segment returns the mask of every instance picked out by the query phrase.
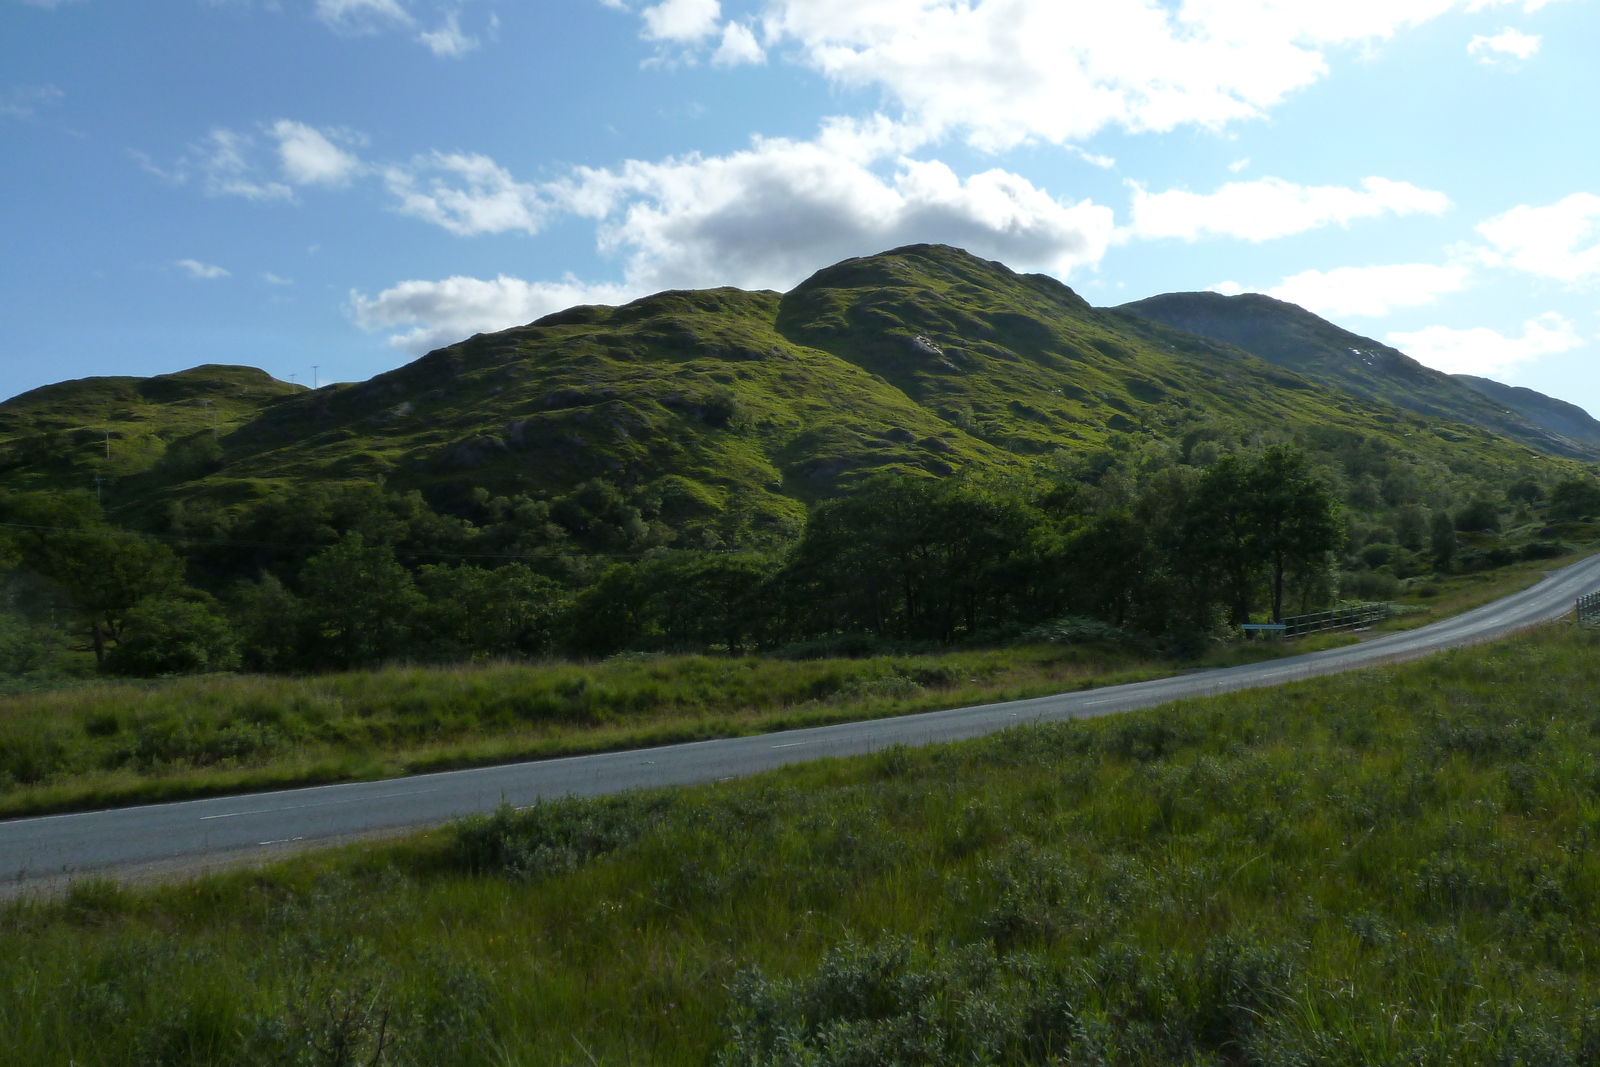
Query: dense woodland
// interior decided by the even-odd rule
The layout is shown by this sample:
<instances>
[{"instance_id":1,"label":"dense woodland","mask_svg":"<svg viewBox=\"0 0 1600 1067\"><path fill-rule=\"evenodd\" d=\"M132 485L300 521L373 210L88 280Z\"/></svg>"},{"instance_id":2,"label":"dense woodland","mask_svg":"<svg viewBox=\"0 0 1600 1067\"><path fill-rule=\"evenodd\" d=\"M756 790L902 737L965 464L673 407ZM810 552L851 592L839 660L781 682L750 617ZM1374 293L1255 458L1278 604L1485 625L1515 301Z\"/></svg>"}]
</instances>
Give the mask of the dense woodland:
<instances>
[{"instance_id":1,"label":"dense woodland","mask_svg":"<svg viewBox=\"0 0 1600 1067\"><path fill-rule=\"evenodd\" d=\"M172 508L164 533L134 532L109 523L91 494L16 492L0 498L7 569L2 665L12 676L47 669L66 647L92 653L98 671L137 675L233 670L305 672L401 661L443 662L647 651L821 654L1079 635L1183 655L1252 618L1275 618L1345 600L1383 599L1431 575L1562 553L1560 537L1587 538L1586 518L1600 513L1600 487L1581 479L1477 486L1472 496L1405 457L1356 443L1340 452L1199 438L1153 463L1151 445L1064 462L1055 476L1020 480L884 475L816 506L789 539L704 536L694 548L661 519L662 501L595 479L546 500L469 491L437 509L418 492L394 493L372 483L313 485L224 517Z\"/></svg>"}]
</instances>

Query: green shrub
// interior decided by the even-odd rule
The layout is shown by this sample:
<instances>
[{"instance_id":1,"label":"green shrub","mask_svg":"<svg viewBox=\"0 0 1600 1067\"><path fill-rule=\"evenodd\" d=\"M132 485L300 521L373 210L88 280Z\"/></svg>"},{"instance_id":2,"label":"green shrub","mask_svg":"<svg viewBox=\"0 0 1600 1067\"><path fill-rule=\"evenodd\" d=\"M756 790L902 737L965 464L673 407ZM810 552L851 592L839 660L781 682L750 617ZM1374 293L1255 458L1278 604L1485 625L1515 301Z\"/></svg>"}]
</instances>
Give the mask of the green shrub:
<instances>
[{"instance_id":1,"label":"green shrub","mask_svg":"<svg viewBox=\"0 0 1600 1067\"><path fill-rule=\"evenodd\" d=\"M127 616L125 637L107 657L107 669L114 674L138 676L225 671L236 669L240 663L236 637L228 623L203 602L165 597L147 599L132 607Z\"/></svg>"},{"instance_id":2,"label":"green shrub","mask_svg":"<svg viewBox=\"0 0 1600 1067\"><path fill-rule=\"evenodd\" d=\"M1358 571L1345 573L1340 580L1340 594L1347 599L1370 601L1384 601L1392 599L1399 592L1399 581L1393 574L1382 571Z\"/></svg>"},{"instance_id":3,"label":"green shrub","mask_svg":"<svg viewBox=\"0 0 1600 1067\"><path fill-rule=\"evenodd\" d=\"M1455 528L1460 531L1481 531L1499 533L1501 526L1498 507L1491 500L1477 499L1455 512Z\"/></svg>"},{"instance_id":4,"label":"green shrub","mask_svg":"<svg viewBox=\"0 0 1600 1067\"><path fill-rule=\"evenodd\" d=\"M1533 541L1522 546L1518 554L1522 560L1532 560L1556 558L1566 554L1571 551L1570 547L1557 540Z\"/></svg>"},{"instance_id":5,"label":"green shrub","mask_svg":"<svg viewBox=\"0 0 1600 1067\"><path fill-rule=\"evenodd\" d=\"M455 829L456 855L467 869L528 880L575 869L590 860L627 846L659 823L672 806L664 797L630 793L614 797L543 800L521 810L504 803L490 815L465 819Z\"/></svg>"},{"instance_id":6,"label":"green shrub","mask_svg":"<svg viewBox=\"0 0 1600 1067\"><path fill-rule=\"evenodd\" d=\"M19 676L43 670L50 666L62 644L61 634L50 627L34 624L14 615L0 614L0 675Z\"/></svg>"}]
</instances>

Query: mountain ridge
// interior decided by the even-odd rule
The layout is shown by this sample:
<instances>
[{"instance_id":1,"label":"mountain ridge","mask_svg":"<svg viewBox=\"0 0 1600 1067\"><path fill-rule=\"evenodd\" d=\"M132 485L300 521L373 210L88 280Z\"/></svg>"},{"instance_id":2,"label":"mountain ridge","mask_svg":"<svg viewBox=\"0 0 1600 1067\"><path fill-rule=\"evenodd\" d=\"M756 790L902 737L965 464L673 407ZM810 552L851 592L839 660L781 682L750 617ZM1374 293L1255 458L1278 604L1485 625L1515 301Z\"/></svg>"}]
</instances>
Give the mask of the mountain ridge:
<instances>
[{"instance_id":1,"label":"mountain ridge","mask_svg":"<svg viewBox=\"0 0 1600 1067\"><path fill-rule=\"evenodd\" d=\"M1117 309L1237 346L1271 362L1367 399L1385 401L1421 414L1467 422L1548 453L1577 459L1600 460L1600 435L1593 440L1565 435L1533 419L1514 406L1492 398L1467 383L1426 366L1390 346L1344 329L1294 304L1253 292L1228 297L1211 291L1164 294L1120 305Z\"/></svg>"},{"instance_id":2,"label":"mountain ridge","mask_svg":"<svg viewBox=\"0 0 1600 1067\"><path fill-rule=\"evenodd\" d=\"M1600 447L1600 422L1582 407L1528 388L1512 386L1490 379L1466 374L1455 374L1451 376L1481 393L1494 402L1512 410L1533 422L1567 438Z\"/></svg>"},{"instance_id":3,"label":"mountain ridge","mask_svg":"<svg viewBox=\"0 0 1600 1067\"><path fill-rule=\"evenodd\" d=\"M55 385L0 403L0 488L103 486L109 508L135 522L160 526L175 509L228 512L311 482L376 482L398 491L418 490L440 508L462 514L475 494L545 500L597 479L613 483L685 536L744 530L782 539L799 526L809 502L842 492L871 475L1029 477L1189 463L1205 441L1230 449L1250 440L1301 439L1318 452L1335 479L1366 477L1378 454L1471 494L1473 485L1577 468L1477 425L1413 411L1329 385L1231 345L1120 309L1097 309L1056 279L1022 273L947 246L914 245L825 267L787 293L723 289L666 291L617 307L580 305L507 330L473 336L361 383L297 389L245 368L199 368L161 379L216 378L210 392L117 407L99 398L105 390L141 397L140 385L93 379ZM31 412L46 400L56 406L49 426ZM66 412L75 388L83 396L73 425ZM1479 394L1446 378L1492 412L1501 410Z\"/></svg>"}]
</instances>

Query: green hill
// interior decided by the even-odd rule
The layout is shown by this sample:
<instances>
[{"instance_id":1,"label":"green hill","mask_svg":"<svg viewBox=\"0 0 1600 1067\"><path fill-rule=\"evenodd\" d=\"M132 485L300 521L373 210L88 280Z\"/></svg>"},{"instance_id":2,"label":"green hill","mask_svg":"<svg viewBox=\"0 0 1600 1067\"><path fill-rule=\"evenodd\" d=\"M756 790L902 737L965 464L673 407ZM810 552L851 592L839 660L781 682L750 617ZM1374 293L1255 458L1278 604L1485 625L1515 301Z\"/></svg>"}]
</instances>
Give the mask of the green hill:
<instances>
[{"instance_id":1,"label":"green hill","mask_svg":"<svg viewBox=\"0 0 1600 1067\"><path fill-rule=\"evenodd\" d=\"M0 488L86 487L103 477L108 508L128 522L155 524L174 502L230 510L309 483L380 481L392 490L418 489L445 510L476 491L545 498L597 478L657 502L661 520L672 527L737 510L757 528L791 531L809 501L843 491L867 475L888 470L938 477L961 473L1025 476L1042 469L1146 469L1184 461L1204 441L1300 438L1351 479L1391 456L1465 497L1480 483L1572 469L1529 446L1557 450L1555 440L1450 379L1385 354L1417 387L1384 394L1322 373L1312 360L1297 374L1234 347L1118 310L1094 309L1063 284L942 246L919 245L829 266L786 294L725 289L660 293L620 307L576 307L522 327L470 338L363 383L299 390L248 368L210 366L150 379L90 379L47 387L0 404ZM1424 386L1474 398L1471 405L1423 404Z\"/></svg>"},{"instance_id":2,"label":"green hill","mask_svg":"<svg viewBox=\"0 0 1600 1067\"><path fill-rule=\"evenodd\" d=\"M1297 306L1259 294L1228 296L1209 292L1169 293L1122 305L1119 310L1234 345L1320 383L1369 400L1385 402L1419 414L1471 424L1552 455L1585 459L1600 458L1600 434L1571 434L1503 399L1487 397L1470 382L1426 367L1390 346L1342 329Z\"/></svg>"},{"instance_id":3,"label":"green hill","mask_svg":"<svg viewBox=\"0 0 1600 1067\"><path fill-rule=\"evenodd\" d=\"M9 489L93 488L97 479L112 484L162 469L173 478L190 477L221 454L210 438L230 432L298 391L257 368L208 364L181 372L145 378L127 376L99 377L60 382L27 392L0 403L0 484Z\"/></svg>"},{"instance_id":4,"label":"green hill","mask_svg":"<svg viewBox=\"0 0 1600 1067\"><path fill-rule=\"evenodd\" d=\"M1514 387L1486 378L1456 373L1452 377L1484 395L1500 406L1508 408L1532 422L1566 438L1600 448L1600 420L1596 420L1583 408L1524 387Z\"/></svg>"}]
</instances>

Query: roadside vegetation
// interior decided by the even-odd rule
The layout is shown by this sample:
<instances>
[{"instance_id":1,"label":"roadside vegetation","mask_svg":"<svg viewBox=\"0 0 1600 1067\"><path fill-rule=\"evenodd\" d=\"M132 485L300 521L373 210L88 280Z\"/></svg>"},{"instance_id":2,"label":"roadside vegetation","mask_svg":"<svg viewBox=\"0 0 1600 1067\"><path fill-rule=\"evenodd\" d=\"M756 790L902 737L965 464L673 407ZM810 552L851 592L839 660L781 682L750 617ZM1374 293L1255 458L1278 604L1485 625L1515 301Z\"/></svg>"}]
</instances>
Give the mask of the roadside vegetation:
<instances>
[{"instance_id":1,"label":"roadside vegetation","mask_svg":"<svg viewBox=\"0 0 1600 1067\"><path fill-rule=\"evenodd\" d=\"M361 779L782 730L1059 693L1314 651L1357 640L1358 634L1334 633L1286 641L1208 640L1180 650L1132 630L1080 617L1033 628L1014 643L941 649L933 644L852 641L854 656L840 656L837 641L792 648L781 655L622 653L595 661L505 660L447 666L396 666L299 676L228 673L146 680L85 677L15 678L12 694L0 696L0 818ZM1431 575L1403 590L1392 618L1371 628L1375 632L1413 628L1515 592L1578 557L1570 555L1483 571Z\"/></svg>"},{"instance_id":2,"label":"roadside vegetation","mask_svg":"<svg viewBox=\"0 0 1600 1067\"><path fill-rule=\"evenodd\" d=\"M1172 674L1178 664L1114 644L1093 642L1085 644L1044 644L932 654L798 660L628 654L593 663L494 664L453 668L394 668L299 678L224 675L156 682L111 682L0 699L0 815L20 815L368 778L795 728L1042 695ZM1219 647L1185 665L1214 667L1279 655L1292 646Z\"/></svg>"},{"instance_id":3,"label":"roadside vegetation","mask_svg":"<svg viewBox=\"0 0 1600 1067\"><path fill-rule=\"evenodd\" d=\"M1600 1050L1600 855L1600 724L1590 698L1600 684L1600 647L1592 636L1561 625L1420 662L1091 721L1018 729L978 741L808 764L734 783L506 810L410 839L316 854L266 869L141 890L85 881L57 901L12 903L0 917L0 1061L33 1064L673 1064L766 1065L929 1064L1585 1064Z\"/></svg>"}]
</instances>

